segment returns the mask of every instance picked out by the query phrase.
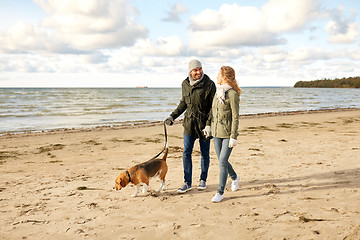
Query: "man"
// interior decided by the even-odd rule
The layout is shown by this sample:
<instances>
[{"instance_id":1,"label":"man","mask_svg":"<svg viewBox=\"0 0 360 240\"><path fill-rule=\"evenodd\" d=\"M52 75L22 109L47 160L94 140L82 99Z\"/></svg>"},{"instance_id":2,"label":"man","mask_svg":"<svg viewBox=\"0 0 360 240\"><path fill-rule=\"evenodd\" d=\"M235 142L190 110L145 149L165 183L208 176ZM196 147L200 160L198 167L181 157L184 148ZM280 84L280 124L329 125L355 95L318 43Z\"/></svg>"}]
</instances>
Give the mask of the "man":
<instances>
[{"instance_id":1,"label":"man","mask_svg":"<svg viewBox=\"0 0 360 240\"><path fill-rule=\"evenodd\" d=\"M213 98L216 91L215 83L205 74L203 72L201 63L197 60L191 60L189 63L189 73L187 78L182 83L182 98L176 109L171 113L169 117L164 120L167 125L172 125L174 120L180 116L185 111L183 123L184 130L183 137L184 147L183 156L184 178L184 184L176 191L180 193L184 193L192 189L192 153L195 140L199 139L201 155L201 167L200 182L198 188L200 190L206 189L206 182L208 173L210 158L209 154L210 144L210 139L205 137L202 131L205 127L212 104Z\"/></svg>"}]
</instances>

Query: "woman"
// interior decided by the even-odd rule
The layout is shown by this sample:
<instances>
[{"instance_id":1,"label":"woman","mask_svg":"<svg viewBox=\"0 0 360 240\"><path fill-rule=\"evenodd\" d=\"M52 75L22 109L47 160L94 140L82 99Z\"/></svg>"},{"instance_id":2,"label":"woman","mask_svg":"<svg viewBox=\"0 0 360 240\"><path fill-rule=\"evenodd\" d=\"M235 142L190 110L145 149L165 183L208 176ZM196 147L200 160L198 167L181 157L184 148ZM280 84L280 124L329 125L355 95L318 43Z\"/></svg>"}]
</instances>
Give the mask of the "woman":
<instances>
[{"instance_id":1,"label":"woman","mask_svg":"<svg viewBox=\"0 0 360 240\"><path fill-rule=\"evenodd\" d=\"M240 177L234 170L228 160L233 149L237 144L239 117L239 103L241 91L235 79L235 71L230 66L222 66L219 72L217 79L218 86L216 94L213 100L211 113L207 122L207 125L203 131L205 135L210 136L212 132L214 139L214 144L216 153L219 160L220 171L219 184L217 192L211 201L214 202L220 202L223 198L224 191L228 175L233 179L231 187L232 191L237 191Z\"/></svg>"}]
</instances>

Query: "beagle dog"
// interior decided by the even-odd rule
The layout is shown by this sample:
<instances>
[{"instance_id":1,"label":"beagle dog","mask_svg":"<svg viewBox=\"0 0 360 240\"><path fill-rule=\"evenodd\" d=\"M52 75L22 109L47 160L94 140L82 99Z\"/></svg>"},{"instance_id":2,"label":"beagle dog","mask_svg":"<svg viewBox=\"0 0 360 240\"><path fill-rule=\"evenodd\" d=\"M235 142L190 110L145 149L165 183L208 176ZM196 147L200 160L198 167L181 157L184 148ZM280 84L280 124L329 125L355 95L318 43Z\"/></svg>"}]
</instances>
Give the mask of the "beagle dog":
<instances>
[{"instance_id":1,"label":"beagle dog","mask_svg":"<svg viewBox=\"0 0 360 240\"><path fill-rule=\"evenodd\" d=\"M158 190L158 192L165 189L165 177L168 171L168 167L166 161L167 156L168 152L168 145L166 142L165 150L163 158L158 158L154 157L153 159L147 161L136 165L121 173L116 177L114 190L120 190L124 187L128 185L129 183L133 183L136 187L136 192L130 196L135 198L138 194L141 185L143 185L143 193L147 195L147 189L149 185L149 179L155 176L159 176L161 183L160 187Z\"/></svg>"}]
</instances>

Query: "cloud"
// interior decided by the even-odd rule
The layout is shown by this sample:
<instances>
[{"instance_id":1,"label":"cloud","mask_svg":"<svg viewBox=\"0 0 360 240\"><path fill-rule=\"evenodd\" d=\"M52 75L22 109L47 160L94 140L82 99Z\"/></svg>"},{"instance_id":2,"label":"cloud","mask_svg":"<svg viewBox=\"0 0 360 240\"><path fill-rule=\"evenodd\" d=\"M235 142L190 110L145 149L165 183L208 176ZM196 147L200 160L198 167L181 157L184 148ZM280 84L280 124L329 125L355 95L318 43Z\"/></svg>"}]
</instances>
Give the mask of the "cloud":
<instances>
[{"instance_id":1,"label":"cloud","mask_svg":"<svg viewBox=\"0 0 360 240\"><path fill-rule=\"evenodd\" d=\"M310 47L302 47L297 49L296 49L292 52L289 54L289 58L288 59L294 62L302 64L302 63L306 63L308 61L312 62L316 60L328 60L332 58L337 57L334 52L332 52L326 51L320 48Z\"/></svg>"},{"instance_id":2,"label":"cloud","mask_svg":"<svg viewBox=\"0 0 360 240\"><path fill-rule=\"evenodd\" d=\"M31 50L40 51L45 49L45 46L39 40L39 38L43 39L46 38L46 34L44 31L36 30L32 25L21 22L19 22L10 29L6 31L0 35L0 51L6 53L19 53Z\"/></svg>"},{"instance_id":3,"label":"cloud","mask_svg":"<svg viewBox=\"0 0 360 240\"><path fill-rule=\"evenodd\" d=\"M163 19L163 21L172 22L180 22L180 15L184 13L188 12L188 8L181 3L175 3L171 9L171 10L167 12L167 17Z\"/></svg>"},{"instance_id":4,"label":"cloud","mask_svg":"<svg viewBox=\"0 0 360 240\"><path fill-rule=\"evenodd\" d=\"M340 27L338 23L330 20L326 26L326 31L330 34L329 41L329 42L334 43L338 43L342 44L347 43L354 43L359 34L358 30L359 28L359 24L351 23L353 24L348 24L346 32L344 33L339 32Z\"/></svg>"},{"instance_id":5,"label":"cloud","mask_svg":"<svg viewBox=\"0 0 360 240\"><path fill-rule=\"evenodd\" d=\"M309 0L294 0L290 1L286 0L271 0L262 7L261 11L263 15L266 20L266 29L271 32L276 33L291 32L300 30L310 22L319 16L319 7L317 1Z\"/></svg>"},{"instance_id":6,"label":"cloud","mask_svg":"<svg viewBox=\"0 0 360 240\"><path fill-rule=\"evenodd\" d=\"M91 54L85 54L79 55L80 62L84 63L85 64L96 64L103 63L108 61L108 56L107 56L100 52L95 52Z\"/></svg>"},{"instance_id":7,"label":"cloud","mask_svg":"<svg viewBox=\"0 0 360 240\"><path fill-rule=\"evenodd\" d=\"M286 60L288 53L284 50L276 46L277 47L266 47L259 50L258 52L265 62L269 63L273 63L282 62Z\"/></svg>"},{"instance_id":8,"label":"cloud","mask_svg":"<svg viewBox=\"0 0 360 240\"><path fill-rule=\"evenodd\" d=\"M142 39L137 42L132 49L132 53L137 56L174 56L183 55L185 51L185 47L180 38L176 36L170 36L169 37L165 37L157 38L159 39L155 42L154 42L149 39Z\"/></svg>"},{"instance_id":9,"label":"cloud","mask_svg":"<svg viewBox=\"0 0 360 240\"><path fill-rule=\"evenodd\" d=\"M138 11L124 0L111 1L101 0L80 0L76 1L66 0L62 1L50 0L33 0L45 10L48 15L41 22L39 26L33 26L29 24L19 23L0 35L0 51L5 52L31 52L44 51L56 53L82 53L95 50L133 45L137 39L146 37L149 31L134 20Z\"/></svg>"},{"instance_id":10,"label":"cloud","mask_svg":"<svg viewBox=\"0 0 360 240\"><path fill-rule=\"evenodd\" d=\"M178 56L144 55L138 55L134 53L134 49L127 48L123 48L111 52L109 57L109 61L107 62L108 72L131 73L143 74L144 78L148 79L148 74L151 73L167 74L171 73L175 75L179 73L179 71L182 72L186 71L188 60L184 57Z\"/></svg>"},{"instance_id":11,"label":"cloud","mask_svg":"<svg viewBox=\"0 0 360 240\"><path fill-rule=\"evenodd\" d=\"M229 5L225 4L220 7L219 11L209 10L205 10L198 15L191 18L191 22L189 34L190 38L189 43L190 48L201 49L203 48L211 50L221 47L228 46L251 46L272 45L279 44L280 40L276 39L276 35L268 31L265 26L266 21L260 11L254 7L241 7L236 4Z\"/></svg>"},{"instance_id":12,"label":"cloud","mask_svg":"<svg viewBox=\"0 0 360 240\"><path fill-rule=\"evenodd\" d=\"M23 54L20 53L16 54L4 54L0 55L0 71L3 72L54 72L54 63L52 62L53 58L48 56L46 57L40 57L34 54L27 54L29 53Z\"/></svg>"},{"instance_id":13,"label":"cloud","mask_svg":"<svg viewBox=\"0 0 360 240\"><path fill-rule=\"evenodd\" d=\"M337 9L329 10L330 19L326 25L325 29L329 36L329 42L334 43L351 43L355 42L357 37L359 33L359 23L355 23L356 17L356 12L352 12L350 15L346 17L344 12L345 10L343 6L339 6Z\"/></svg>"},{"instance_id":14,"label":"cloud","mask_svg":"<svg viewBox=\"0 0 360 240\"><path fill-rule=\"evenodd\" d=\"M148 32L144 26L136 23L133 17L138 11L124 0L111 1L101 0L85 0L73 1L69 0L59 1L51 0L47 1L41 0L35 0L51 15L43 20L42 26L51 29L60 34L65 42L77 49L84 50L90 50L123 46L130 46L139 38L146 37Z\"/></svg>"},{"instance_id":15,"label":"cloud","mask_svg":"<svg viewBox=\"0 0 360 240\"><path fill-rule=\"evenodd\" d=\"M235 47L244 46L268 46L285 44L286 40L282 36L283 33L295 32L300 30L319 15L316 2L309 0L295 0L291 1L283 0L271 0L260 9L254 7L240 6L236 3L231 5L227 4L222 5L218 11L207 9L197 15L190 18L191 23L189 27L189 47L196 49L207 49L213 51L213 49L220 48L227 46Z\"/></svg>"},{"instance_id":16,"label":"cloud","mask_svg":"<svg viewBox=\"0 0 360 240\"><path fill-rule=\"evenodd\" d=\"M49 33L46 29L34 27L33 25L23 22L19 22L11 28L1 34L0 35L0 52L7 53L23 53L30 52L28 53L37 52L68 53L85 53L72 47L67 43L62 40L61 37L54 34Z\"/></svg>"}]
</instances>

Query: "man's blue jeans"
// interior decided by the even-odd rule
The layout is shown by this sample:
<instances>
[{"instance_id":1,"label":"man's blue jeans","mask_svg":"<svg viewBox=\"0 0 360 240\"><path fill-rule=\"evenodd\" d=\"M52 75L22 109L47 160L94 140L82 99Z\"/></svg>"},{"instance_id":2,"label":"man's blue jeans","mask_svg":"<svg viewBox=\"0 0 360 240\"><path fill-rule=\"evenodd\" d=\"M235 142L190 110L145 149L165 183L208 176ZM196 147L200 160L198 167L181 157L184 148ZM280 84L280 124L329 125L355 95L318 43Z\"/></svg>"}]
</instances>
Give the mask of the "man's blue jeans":
<instances>
[{"instance_id":1,"label":"man's blue jeans","mask_svg":"<svg viewBox=\"0 0 360 240\"><path fill-rule=\"evenodd\" d=\"M193 137L188 135L184 135L183 138L184 144L183 159L184 177L184 181L189 185L187 186L191 186L192 182L192 153L194 145L196 138ZM210 140L203 140L199 139L200 150L201 154L201 171L200 180L206 181L207 179L208 172L210 160L209 152L210 148Z\"/></svg>"},{"instance_id":2,"label":"man's blue jeans","mask_svg":"<svg viewBox=\"0 0 360 240\"><path fill-rule=\"evenodd\" d=\"M220 172L219 181L219 185L217 191L221 196L224 192L225 187L228 175L230 175L230 176L232 180L236 180L237 176L237 175L232 166L228 161L228 160L233 149L228 147L230 138L218 138L214 137L213 139L214 141L214 145L215 149L219 162Z\"/></svg>"}]
</instances>

